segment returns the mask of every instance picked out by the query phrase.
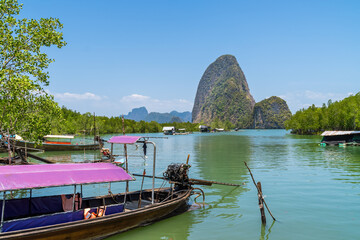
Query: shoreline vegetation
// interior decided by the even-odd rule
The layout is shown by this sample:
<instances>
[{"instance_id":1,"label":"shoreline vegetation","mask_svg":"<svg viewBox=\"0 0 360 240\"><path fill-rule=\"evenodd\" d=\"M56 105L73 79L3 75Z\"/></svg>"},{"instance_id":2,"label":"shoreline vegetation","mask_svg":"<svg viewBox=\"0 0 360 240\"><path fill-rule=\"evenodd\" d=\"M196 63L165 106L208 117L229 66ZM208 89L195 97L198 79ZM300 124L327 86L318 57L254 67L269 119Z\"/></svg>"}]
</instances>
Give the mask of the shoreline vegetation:
<instances>
[{"instance_id":1,"label":"shoreline vegetation","mask_svg":"<svg viewBox=\"0 0 360 240\"><path fill-rule=\"evenodd\" d=\"M95 116L89 112L82 114L81 113L67 108L64 105L61 109L62 119L59 121L55 121L52 123L51 134L65 134L94 135L94 123L95 125L95 130L96 134L100 135L114 133L119 133L123 132L123 123L121 117L117 117ZM158 123L154 121L149 122L141 121L137 122L134 120L124 119L124 127L125 133L153 133L162 132L163 126L173 126L178 129L184 128L190 132L199 131L199 125L201 124L195 123L186 122L178 123L180 122L166 123Z\"/></svg>"},{"instance_id":2,"label":"shoreline vegetation","mask_svg":"<svg viewBox=\"0 0 360 240\"><path fill-rule=\"evenodd\" d=\"M99 135L115 133L123 133L123 125L121 117L117 117L95 116L95 120L93 114L89 112L83 114L79 112L69 109L64 106L60 110L62 117L59 119L52 121L51 134L67 134L90 135L94 135L94 121L95 123L95 132ZM165 123L160 123L153 121L149 122L143 121L137 121L128 119L124 119L124 127L125 133L161 133L164 126L173 126L177 129L185 128L187 132L199 132L199 125L204 125L204 123L179 122ZM227 131L235 128L235 125L231 124L229 121L223 122L216 118L209 126L213 129L217 128L221 128Z\"/></svg>"},{"instance_id":3,"label":"shoreline vegetation","mask_svg":"<svg viewBox=\"0 0 360 240\"><path fill-rule=\"evenodd\" d=\"M360 92L350 96L342 100L333 102L329 100L326 106L325 102L321 107L317 107L316 108L314 104L306 109L302 109L298 111L287 121L285 123L286 130L291 130L291 133L295 134L304 135L314 135L319 134L325 131L337 131L360 130Z\"/></svg>"}]
</instances>

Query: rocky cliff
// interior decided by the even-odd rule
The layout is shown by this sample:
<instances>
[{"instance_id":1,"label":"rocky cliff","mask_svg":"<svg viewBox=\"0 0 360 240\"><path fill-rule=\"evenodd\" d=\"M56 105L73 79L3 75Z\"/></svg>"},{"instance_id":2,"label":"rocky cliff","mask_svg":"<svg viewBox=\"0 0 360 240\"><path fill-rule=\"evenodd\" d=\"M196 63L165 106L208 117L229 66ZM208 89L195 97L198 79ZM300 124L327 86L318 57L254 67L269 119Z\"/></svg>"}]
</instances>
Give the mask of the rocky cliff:
<instances>
[{"instance_id":1,"label":"rocky cliff","mask_svg":"<svg viewBox=\"0 0 360 240\"><path fill-rule=\"evenodd\" d=\"M184 121L180 118L176 116L174 116L169 113L165 113L151 112L144 120L144 121L149 122L154 121L160 123L169 123L178 122L182 122Z\"/></svg>"},{"instance_id":2,"label":"rocky cliff","mask_svg":"<svg viewBox=\"0 0 360 240\"><path fill-rule=\"evenodd\" d=\"M252 127L258 129L285 129L284 122L290 118L292 114L291 113L286 102L282 99L278 97L273 96L269 98L255 104L254 108L253 119L253 123Z\"/></svg>"},{"instance_id":3,"label":"rocky cliff","mask_svg":"<svg viewBox=\"0 0 360 240\"><path fill-rule=\"evenodd\" d=\"M231 55L224 55L220 57L207 68L202 77L199 83L192 113L192 119L194 123L203 122L208 125L215 120L219 120L223 122L229 121L238 127L243 128L251 127L253 109L255 102L250 92L245 76L238 63L235 57Z\"/></svg>"},{"instance_id":4,"label":"rocky cliff","mask_svg":"<svg viewBox=\"0 0 360 240\"><path fill-rule=\"evenodd\" d=\"M179 117L181 119L182 119L183 122L191 122L192 120L192 116L191 112L188 111L184 112L171 111L170 113L172 116Z\"/></svg>"}]
</instances>

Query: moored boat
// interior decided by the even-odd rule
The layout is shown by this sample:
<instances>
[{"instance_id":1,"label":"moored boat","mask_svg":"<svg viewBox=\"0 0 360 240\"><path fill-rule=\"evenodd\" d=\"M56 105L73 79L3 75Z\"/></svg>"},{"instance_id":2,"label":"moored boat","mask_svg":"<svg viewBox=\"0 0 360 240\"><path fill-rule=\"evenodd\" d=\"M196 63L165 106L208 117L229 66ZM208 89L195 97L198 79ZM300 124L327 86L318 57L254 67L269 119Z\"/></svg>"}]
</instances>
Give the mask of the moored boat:
<instances>
[{"instance_id":1,"label":"moored boat","mask_svg":"<svg viewBox=\"0 0 360 240\"><path fill-rule=\"evenodd\" d=\"M75 138L74 137L73 135L46 135L42 144L43 145L37 145L33 142L26 141L22 140L17 140L15 143L16 146L19 147L31 149L38 149L48 151L66 151L89 150L94 150L101 149L103 145L104 144L100 141L94 141L94 143L75 143L71 141Z\"/></svg>"},{"instance_id":2,"label":"moored boat","mask_svg":"<svg viewBox=\"0 0 360 240\"><path fill-rule=\"evenodd\" d=\"M3 199L0 204L1 218L1 228L0 239L95 239L102 238L159 220L188 210L188 200L194 190L189 183L187 164L178 165L177 173L181 172L181 176L168 176L175 185L167 188L155 188L155 165L156 147L154 143L152 189L129 192L127 187L125 193L113 194L111 190L111 183L118 182L126 182L126 185L136 179L124 169L111 163L56 164L9 166L0 166L0 193ZM109 183L108 195L84 198L82 186L96 183ZM42 197L34 197L32 193L34 189L55 187L74 186L73 194L61 194ZM117 144L152 143L145 138L130 136L118 136L108 140L112 145ZM15 199L9 199L15 191L22 191L20 195L25 196ZM126 169L128 159L126 155ZM174 166L172 166L172 172L174 172Z\"/></svg>"},{"instance_id":3,"label":"moored boat","mask_svg":"<svg viewBox=\"0 0 360 240\"><path fill-rule=\"evenodd\" d=\"M166 135L174 135L176 131L176 128L173 126L164 126L162 130L165 136Z\"/></svg>"}]
</instances>

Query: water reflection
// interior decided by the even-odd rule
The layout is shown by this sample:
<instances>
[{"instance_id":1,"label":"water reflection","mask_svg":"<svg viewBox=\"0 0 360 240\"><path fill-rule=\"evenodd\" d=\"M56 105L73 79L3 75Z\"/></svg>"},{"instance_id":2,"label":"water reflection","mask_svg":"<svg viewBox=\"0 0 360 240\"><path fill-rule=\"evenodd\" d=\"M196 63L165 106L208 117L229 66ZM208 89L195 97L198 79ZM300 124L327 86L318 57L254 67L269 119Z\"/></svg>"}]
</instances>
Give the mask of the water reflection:
<instances>
[{"instance_id":1,"label":"water reflection","mask_svg":"<svg viewBox=\"0 0 360 240\"><path fill-rule=\"evenodd\" d=\"M200 186L206 193L206 206L165 220L112 237L111 239L287 239L358 239L358 233L360 206L356 203L360 201L360 147L319 147L321 137L288 135L284 130L246 130L235 133L195 134L184 136L171 136L167 139L154 139L157 145L157 159L156 172L159 177L171 162L186 162L187 153L191 155L190 162L192 166L190 173L192 178L237 183L247 182L245 186L237 188L219 185L207 186ZM244 165L246 160L253 173L256 181L261 181L266 200L274 216L281 221L262 227L257 202L257 192ZM145 161L140 158L130 158L130 170L139 174L144 167L150 174L152 167L152 149L148 149L149 158ZM68 160L71 154L71 161L79 162L85 159L82 151L67 153L44 153L45 156ZM85 189L87 193L106 191L107 186L98 186ZM113 191L124 192L124 185L112 184ZM94 153L87 152L85 158L89 160L94 159ZM128 150L133 154L142 152L135 147ZM131 184L135 190L139 188L136 182ZM148 134L152 136L164 136L157 134ZM151 184L144 186L149 189ZM267 214L268 220L272 219Z\"/></svg>"},{"instance_id":2,"label":"water reflection","mask_svg":"<svg viewBox=\"0 0 360 240\"><path fill-rule=\"evenodd\" d=\"M214 135L212 136L203 136L196 138L196 142L194 144L194 148L196 152L196 157L194 160L197 164L197 169L201 178L208 180L215 180L224 182L241 183L244 181L247 171L244 165L244 161L249 161L251 153L251 144L249 136L229 135ZM218 185L212 185L216 188L223 189Z\"/></svg>"},{"instance_id":3,"label":"water reflection","mask_svg":"<svg viewBox=\"0 0 360 240\"><path fill-rule=\"evenodd\" d=\"M322 137L316 136L291 136L291 138L295 140L291 147L290 153L297 153L297 158L301 160L300 163L307 167L327 169L331 172L341 174L333 178L334 179L356 184L360 183L360 148L356 146L341 147L337 146L319 146L319 143Z\"/></svg>"},{"instance_id":4,"label":"water reflection","mask_svg":"<svg viewBox=\"0 0 360 240\"><path fill-rule=\"evenodd\" d=\"M203 211L204 209L197 210L186 212L175 217L165 219L157 222L148 226L137 228L111 237L106 239L112 240L119 239L136 240L140 239L155 240L181 240L188 239L191 233L193 224L197 224L203 220L199 219L198 216L199 211Z\"/></svg>"},{"instance_id":5,"label":"water reflection","mask_svg":"<svg viewBox=\"0 0 360 240\"><path fill-rule=\"evenodd\" d=\"M268 240L271 232L271 230L275 222L274 220L271 225L269 226L271 227L266 228L268 227L262 224L261 227L261 234L259 239L262 240Z\"/></svg>"},{"instance_id":6,"label":"water reflection","mask_svg":"<svg viewBox=\"0 0 360 240\"><path fill-rule=\"evenodd\" d=\"M249 136L228 134L202 134L195 139L194 145L194 149L196 156L193 160L196 164L197 175L201 179L240 184L247 180L247 171L244 165L244 161L250 161L251 149ZM214 185L210 186L200 186L205 192L207 206L200 210L196 211L196 223L192 224L190 239L200 239L204 237L196 230L201 229L211 229L211 235L213 239L219 239L223 237L220 229L233 224L242 217L240 195L248 189L243 186L239 187L235 187L219 185Z\"/></svg>"}]
</instances>

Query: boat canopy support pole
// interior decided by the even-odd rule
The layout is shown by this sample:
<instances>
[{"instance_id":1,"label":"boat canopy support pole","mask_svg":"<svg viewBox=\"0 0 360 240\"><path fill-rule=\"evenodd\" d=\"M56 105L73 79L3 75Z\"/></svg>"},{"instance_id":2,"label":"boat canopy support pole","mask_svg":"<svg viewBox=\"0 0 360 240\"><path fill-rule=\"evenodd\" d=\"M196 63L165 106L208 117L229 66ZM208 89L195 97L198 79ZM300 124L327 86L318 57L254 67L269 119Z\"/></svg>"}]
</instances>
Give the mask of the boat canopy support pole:
<instances>
[{"instance_id":1,"label":"boat canopy support pole","mask_svg":"<svg viewBox=\"0 0 360 240\"><path fill-rule=\"evenodd\" d=\"M29 214L31 217L32 211L31 207L32 203L32 189L30 189L29 194L30 195L29 198Z\"/></svg>"},{"instance_id":2,"label":"boat canopy support pole","mask_svg":"<svg viewBox=\"0 0 360 240\"><path fill-rule=\"evenodd\" d=\"M75 183L74 188L73 201L72 206L72 210L74 213L75 209L75 205L76 191L76 185Z\"/></svg>"},{"instance_id":3,"label":"boat canopy support pole","mask_svg":"<svg viewBox=\"0 0 360 240\"><path fill-rule=\"evenodd\" d=\"M129 172L128 169L128 159L127 146L128 145L124 144L124 148L125 160L125 169L127 173ZM129 182L127 179L126 184L126 192L129 192Z\"/></svg>"},{"instance_id":4,"label":"boat canopy support pole","mask_svg":"<svg viewBox=\"0 0 360 240\"><path fill-rule=\"evenodd\" d=\"M6 196L6 191L4 191L3 194L2 208L1 215L1 221L0 228L0 232L1 234L2 230L4 219L5 204Z\"/></svg>"},{"instance_id":5,"label":"boat canopy support pole","mask_svg":"<svg viewBox=\"0 0 360 240\"><path fill-rule=\"evenodd\" d=\"M148 143L152 144L154 148L153 163L153 174L152 179L153 177L152 182L152 204L154 204L154 196L155 180L155 171L156 155L156 145L155 143L150 141L146 141L146 143Z\"/></svg>"}]
</instances>

